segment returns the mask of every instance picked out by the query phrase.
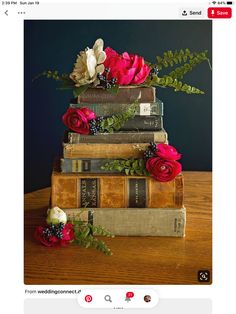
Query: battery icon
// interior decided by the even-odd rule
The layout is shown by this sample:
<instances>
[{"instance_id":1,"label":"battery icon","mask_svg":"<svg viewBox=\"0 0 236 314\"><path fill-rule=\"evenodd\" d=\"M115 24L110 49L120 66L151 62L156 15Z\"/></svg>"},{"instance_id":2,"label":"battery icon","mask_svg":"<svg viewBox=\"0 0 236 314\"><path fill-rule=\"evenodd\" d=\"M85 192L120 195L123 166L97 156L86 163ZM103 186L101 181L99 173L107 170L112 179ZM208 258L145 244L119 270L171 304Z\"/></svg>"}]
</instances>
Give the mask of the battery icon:
<instances>
[{"instance_id":1,"label":"battery icon","mask_svg":"<svg viewBox=\"0 0 236 314\"><path fill-rule=\"evenodd\" d=\"M227 5L232 5L234 3L231 1L227 1Z\"/></svg>"}]
</instances>

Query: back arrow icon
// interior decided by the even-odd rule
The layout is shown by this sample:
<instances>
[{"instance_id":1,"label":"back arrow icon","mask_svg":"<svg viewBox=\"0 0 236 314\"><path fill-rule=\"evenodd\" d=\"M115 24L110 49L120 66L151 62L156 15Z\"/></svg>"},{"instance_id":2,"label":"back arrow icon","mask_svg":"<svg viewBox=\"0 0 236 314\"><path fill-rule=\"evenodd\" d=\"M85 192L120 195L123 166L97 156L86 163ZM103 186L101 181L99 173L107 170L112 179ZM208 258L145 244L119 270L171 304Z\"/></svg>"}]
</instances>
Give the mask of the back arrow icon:
<instances>
[{"instance_id":1,"label":"back arrow icon","mask_svg":"<svg viewBox=\"0 0 236 314\"><path fill-rule=\"evenodd\" d=\"M8 17L8 10L6 10L5 13Z\"/></svg>"}]
</instances>

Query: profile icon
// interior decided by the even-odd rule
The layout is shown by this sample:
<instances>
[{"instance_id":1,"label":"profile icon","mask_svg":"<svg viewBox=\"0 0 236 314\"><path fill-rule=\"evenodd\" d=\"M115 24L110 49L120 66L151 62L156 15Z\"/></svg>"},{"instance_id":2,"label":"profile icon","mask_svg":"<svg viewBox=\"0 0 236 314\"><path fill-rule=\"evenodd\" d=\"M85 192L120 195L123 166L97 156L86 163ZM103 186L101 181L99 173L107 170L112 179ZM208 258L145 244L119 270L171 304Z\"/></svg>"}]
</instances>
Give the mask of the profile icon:
<instances>
[{"instance_id":1,"label":"profile icon","mask_svg":"<svg viewBox=\"0 0 236 314\"><path fill-rule=\"evenodd\" d=\"M151 302L151 296L149 295L145 295L144 298L144 300L146 303Z\"/></svg>"}]
</instances>

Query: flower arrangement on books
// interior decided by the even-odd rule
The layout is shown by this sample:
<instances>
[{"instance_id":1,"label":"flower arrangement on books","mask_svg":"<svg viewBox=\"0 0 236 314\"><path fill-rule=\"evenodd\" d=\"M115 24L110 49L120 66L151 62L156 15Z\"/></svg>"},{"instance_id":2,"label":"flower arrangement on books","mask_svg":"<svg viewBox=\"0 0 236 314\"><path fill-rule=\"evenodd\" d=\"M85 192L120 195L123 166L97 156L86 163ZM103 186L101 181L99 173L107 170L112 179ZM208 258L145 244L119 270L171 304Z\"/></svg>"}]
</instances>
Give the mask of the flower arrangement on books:
<instances>
[{"instance_id":1,"label":"flower arrangement on books","mask_svg":"<svg viewBox=\"0 0 236 314\"><path fill-rule=\"evenodd\" d=\"M68 108L66 112L62 118L63 123L71 130L77 133L82 134L90 134L95 135L98 133L112 133L119 130L128 120L134 118L137 107L137 103L136 102L130 105L129 105L127 109L122 112L106 117L101 116L97 117L93 111L86 107L80 108Z\"/></svg>"},{"instance_id":2,"label":"flower arrangement on books","mask_svg":"<svg viewBox=\"0 0 236 314\"><path fill-rule=\"evenodd\" d=\"M104 241L97 238L93 235L95 233L99 236L110 237L114 237L111 233L100 226L95 226L88 222L82 220L81 215L83 212L83 208L78 214L72 221L68 221L66 213L58 207L53 208L48 210L48 212L45 226L40 226L36 227L35 232L35 239L45 246L50 247L62 247L72 243L86 248L95 248L100 251L107 255L112 255L111 251Z\"/></svg>"},{"instance_id":3,"label":"flower arrangement on books","mask_svg":"<svg viewBox=\"0 0 236 314\"><path fill-rule=\"evenodd\" d=\"M167 182L173 180L177 175L181 173L182 169L182 165L177 161L181 158L181 154L172 146L167 144L157 144L152 142L148 148L144 153L144 159L119 159L113 160L105 164L102 168L103 170L112 171L116 170L127 175L140 175L151 176L156 180L162 182Z\"/></svg>"},{"instance_id":4,"label":"flower arrangement on books","mask_svg":"<svg viewBox=\"0 0 236 314\"><path fill-rule=\"evenodd\" d=\"M104 51L104 43L102 39L97 39L92 48L87 48L78 55L72 72L68 74L61 74L57 71L45 71L36 77L45 76L53 79L62 83L61 89L73 89L75 97L86 91L90 87L100 87L114 93L118 92L120 86L143 86L166 87L173 88L175 92L180 91L189 94L204 94L204 92L197 88L182 82L184 76L202 62L207 61L211 69L209 58L206 51L198 52L192 52L188 49L183 49L174 51L168 50L161 56L156 56L156 63L152 63L146 60L141 56L132 53L124 52L120 54L110 47L107 47ZM168 73L160 74L162 70L167 70L168 67L173 69Z\"/></svg>"}]
</instances>

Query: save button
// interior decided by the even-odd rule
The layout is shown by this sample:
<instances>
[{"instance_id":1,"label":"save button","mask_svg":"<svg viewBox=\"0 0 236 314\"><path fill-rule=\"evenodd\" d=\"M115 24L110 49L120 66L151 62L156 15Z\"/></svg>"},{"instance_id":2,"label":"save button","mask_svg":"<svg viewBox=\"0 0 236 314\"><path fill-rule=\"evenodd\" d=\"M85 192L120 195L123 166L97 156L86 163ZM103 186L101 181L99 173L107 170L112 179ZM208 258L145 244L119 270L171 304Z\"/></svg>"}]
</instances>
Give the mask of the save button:
<instances>
[{"instance_id":1,"label":"save button","mask_svg":"<svg viewBox=\"0 0 236 314\"><path fill-rule=\"evenodd\" d=\"M221 7L217 8L215 7L212 7L208 8L208 18L231 18L232 16L232 10L231 8Z\"/></svg>"}]
</instances>

